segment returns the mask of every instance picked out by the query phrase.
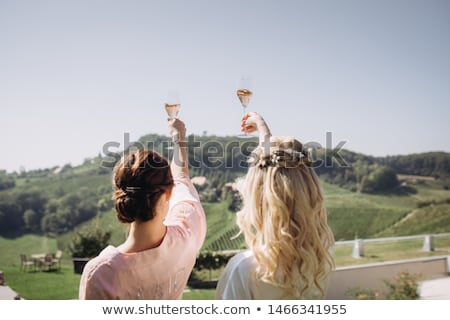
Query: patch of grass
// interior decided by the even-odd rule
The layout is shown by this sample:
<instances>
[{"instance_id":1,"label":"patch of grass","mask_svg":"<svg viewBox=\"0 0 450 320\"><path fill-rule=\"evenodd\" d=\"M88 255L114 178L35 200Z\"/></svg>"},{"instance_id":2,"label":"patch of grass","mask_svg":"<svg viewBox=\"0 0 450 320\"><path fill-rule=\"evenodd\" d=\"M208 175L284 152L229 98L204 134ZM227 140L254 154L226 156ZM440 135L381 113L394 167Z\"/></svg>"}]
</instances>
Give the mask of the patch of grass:
<instances>
[{"instance_id":1,"label":"patch of grass","mask_svg":"<svg viewBox=\"0 0 450 320\"><path fill-rule=\"evenodd\" d=\"M337 241L354 239L355 237L364 238L369 238L387 228L405 216L409 212L399 209L394 209L360 206L362 207L333 207L328 209L328 222Z\"/></svg>"},{"instance_id":2,"label":"patch of grass","mask_svg":"<svg viewBox=\"0 0 450 320\"><path fill-rule=\"evenodd\" d=\"M63 266L59 271L27 272L20 271L20 265L11 264L9 265L0 265L0 268L4 273L7 285L20 294L23 298L33 300L54 300L77 299L80 275L74 274L72 266ZM424 257L440 255L448 255L450 252L450 237L443 238L435 238L435 251L431 252L425 252L421 250L423 244L423 240L407 240L391 242L377 243L368 243L364 244L364 257L356 259L351 257L352 251L352 245L341 246L335 247L335 254L336 266L338 267L377 262ZM214 299L214 289L200 290L186 288L188 289L183 295L183 300L207 300ZM202 270L198 276L204 280L216 279L220 276L221 270L213 270L211 274L206 270ZM66 262L70 262L69 258Z\"/></svg>"},{"instance_id":3,"label":"patch of grass","mask_svg":"<svg viewBox=\"0 0 450 320\"><path fill-rule=\"evenodd\" d=\"M0 237L0 246L1 250L0 259L0 267L9 266L20 266L20 254L25 254L29 255L39 253L55 253L57 249L57 241L55 238L51 238L37 235L28 234L26 235L12 239Z\"/></svg>"},{"instance_id":4,"label":"patch of grass","mask_svg":"<svg viewBox=\"0 0 450 320\"><path fill-rule=\"evenodd\" d=\"M73 268L67 267L61 267L61 269L57 271L29 271L25 272L21 271L19 266L5 266L7 267L2 267L7 285L20 295L23 298L29 300L60 300L77 299L80 279L80 275L74 273Z\"/></svg>"},{"instance_id":5,"label":"patch of grass","mask_svg":"<svg viewBox=\"0 0 450 320\"><path fill-rule=\"evenodd\" d=\"M450 231L450 204L437 204L414 210L414 211L403 220L396 224L394 224L378 234L376 234L380 237L395 236L410 235L432 233L445 233Z\"/></svg>"},{"instance_id":6,"label":"patch of grass","mask_svg":"<svg viewBox=\"0 0 450 320\"><path fill-rule=\"evenodd\" d=\"M81 188L85 188L89 186L98 186L97 189L89 189L93 192L98 192L99 190L102 195L104 191L111 191L111 176L107 174L101 175L86 172L75 175L75 173L71 171L57 175L49 174L48 176L42 177L20 178L16 180L16 187L9 191L23 191L35 188L52 197L56 194L76 193ZM43 184L45 184L45 190L41 189Z\"/></svg>"},{"instance_id":7,"label":"patch of grass","mask_svg":"<svg viewBox=\"0 0 450 320\"><path fill-rule=\"evenodd\" d=\"M204 210L206 215L207 225L208 226L207 231L206 238L204 243L203 248L207 248L211 244L218 239L228 230L233 229L236 225L236 216L234 212L229 211L225 202L221 202L217 203L203 203Z\"/></svg>"},{"instance_id":8,"label":"patch of grass","mask_svg":"<svg viewBox=\"0 0 450 320\"><path fill-rule=\"evenodd\" d=\"M191 289L187 288L187 289L183 294L182 300L214 300L215 290L216 289Z\"/></svg>"},{"instance_id":9,"label":"patch of grass","mask_svg":"<svg viewBox=\"0 0 450 320\"><path fill-rule=\"evenodd\" d=\"M371 195L352 192L326 183L322 183L329 215L329 221L337 240L345 240L354 239L356 234L360 238L446 232L450 232L450 204L444 203L427 206L419 209L416 204L420 201L440 201L450 198L450 191L431 186L427 185L417 185L417 194L405 196ZM70 254L67 249L74 231L72 231L54 238L36 235L25 235L15 238L0 238L0 270L4 271L7 284L22 295L26 299L77 299L80 275L74 274ZM357 259L352 258L352 245L335 247L336 266L342 266L441 255L448 255L450 251L450 238L435 238L435 252L421 252L423 240L414 240L379 243L364 243L365 257ZM228 210L226 203L203 203L207 218L207 236L203 248L216 244L220 246L230 246L231 242L226 239L232 230L236 230L235 213ZM20 253L31 254L35 253L56 252L57 248L64 249L61 272L33 272L25 273L20 271ZM96 184L105 179L97 193L102 194L104 188L108 188L110 181L109 175L93 177L86 176L79 180L73 179L69 176L53 177L51 187L53 193L62 188L67 191L79 188L84 185ZM127 227L117 221L113 210L99 214L94 220L85 223L97 223L113 232L109 243L116 246L125 240ZM213 290L190 290L184 294L183 299L212 299L214 295ZM217 279L221 272L205 270L198 276L203 279ZM34 178L20 185L30 184L40 186L40 178Z\"/></svg>"},{"instance_id":10,"label":"patch of grass","mask_svg":"<svg viewBox=\"0 0 450 320\"><path fill-rule=\"evenodd\" d=\"M435 250L431 252L422 251L423 240L419 239L415 240L408 240L394 241L375 243L364 243L364 257L358 258L353 258L352 255L353 245L337 246L335 248L335 262L337 267L388 261L408 259L445 255L450 254L450 237L445 237L441 238L434 238Z\"/></svg>"}]
</instances>

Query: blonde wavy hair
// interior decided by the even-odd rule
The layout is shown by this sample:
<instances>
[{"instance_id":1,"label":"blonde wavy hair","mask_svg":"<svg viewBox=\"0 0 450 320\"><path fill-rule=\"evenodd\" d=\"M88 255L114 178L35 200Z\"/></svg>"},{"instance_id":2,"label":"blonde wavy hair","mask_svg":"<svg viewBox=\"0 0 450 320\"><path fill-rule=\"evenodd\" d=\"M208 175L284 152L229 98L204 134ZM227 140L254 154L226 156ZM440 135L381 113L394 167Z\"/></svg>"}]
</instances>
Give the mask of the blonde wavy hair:
<instances>
[{"instance_id":1,"label":"blonde wavy hair","mask_svg":"<svg viewBox=\"0 0 450 320\"><path fill-rule=\"evenodd\" d=\"M327 223L327 218L322 191L316 174L309 165L301 143L292 137L271 137L269 154L260 147L253 152L251 165L245 178L245 185L242 191L243 201L243 209L237 213L237 223L249 248L253 251L258 267L256 271L259 278L263 281L284 289L292 296L300 298L311 292L319 292L321 296L325 297L326 285L330 271L335 267L332 252L334 241L333 234Z\"/></svg>"}]
</instances>

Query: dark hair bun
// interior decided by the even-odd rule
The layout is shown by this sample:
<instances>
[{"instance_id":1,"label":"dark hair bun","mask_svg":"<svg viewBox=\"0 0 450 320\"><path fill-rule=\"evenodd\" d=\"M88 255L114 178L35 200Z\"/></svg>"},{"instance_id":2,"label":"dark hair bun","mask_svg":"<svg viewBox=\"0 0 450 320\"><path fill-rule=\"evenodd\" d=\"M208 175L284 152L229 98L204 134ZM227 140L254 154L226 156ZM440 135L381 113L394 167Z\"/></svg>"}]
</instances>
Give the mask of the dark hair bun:
<instances>
[{"instance_id":1,"label":"dark hair bun","mask_svg":"<svg viewBox=\"0 0 450 320\"><path fill-rule=\"evenodd\" d=\"M153 151L138 150L123 157L116 165L114 169L113 183L114 191L113 198L118 219L122 222L126 223L130 223L134 221L147 221L152 219L155 215L155 208L158 201L162 195L173 187L173 180L169 165L166 159L157 153Z\"/></svg>"}]
</instances>

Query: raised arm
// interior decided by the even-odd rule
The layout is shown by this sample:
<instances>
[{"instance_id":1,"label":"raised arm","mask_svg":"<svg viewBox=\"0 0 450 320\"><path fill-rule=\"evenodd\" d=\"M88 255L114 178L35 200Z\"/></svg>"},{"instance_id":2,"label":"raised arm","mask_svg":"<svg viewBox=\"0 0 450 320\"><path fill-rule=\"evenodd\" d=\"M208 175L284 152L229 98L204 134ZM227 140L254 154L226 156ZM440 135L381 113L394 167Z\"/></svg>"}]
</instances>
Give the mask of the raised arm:
<instances>
[{"instance_id":1,"label":"raised arm","mask_svg":"<svg viewBox=\"0 0 450 320\"><path fill-rule=\"evenodd\" d=\"M169 119L168 122L169 132L172 138L174 143L173 154L173 158L171 164L171 170L174 177L184 174L189 177L188 162L187 152L186 137L186 130L184 122L179 119Z\"/></svg>"},{"instance_id":2,"label":"raised arm","mask_svg":"<svg viewBox=\"0 0 450 320\"><path fill-rule=\"evenodd\" d=\"M265 154L270 154L270 141L271 133L269 128L262 116L257 113L253 112L245 114L242 118L241 127L241 131L245 133L250 133L255 131L259 131L259 144L263 149Z\"/></svg>"}]
</instances>

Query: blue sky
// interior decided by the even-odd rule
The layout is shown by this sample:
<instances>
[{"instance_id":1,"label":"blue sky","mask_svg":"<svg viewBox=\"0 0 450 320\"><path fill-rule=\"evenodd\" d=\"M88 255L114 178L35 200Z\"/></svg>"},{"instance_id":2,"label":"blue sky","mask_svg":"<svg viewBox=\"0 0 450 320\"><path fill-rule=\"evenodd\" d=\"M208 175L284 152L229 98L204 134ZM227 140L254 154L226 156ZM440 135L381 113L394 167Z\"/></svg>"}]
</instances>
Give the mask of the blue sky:
<instances>
[{"instance_id":1,"label":"blue sky","mask_svg":"<svg viewBox=\"0 0 450 320\"><path fill-rule=\"evenodd\" d=\"M163 105L168 89L179 89L182 103L180 117L185 120L189 133L227 135L238 134L242 109L235 94L240 74L250 74L253 79L254 96L248 110L262 113L275 135L293 135L303 142L317 142L325 146L326 132L333 132L333 146L346 140L344 148L371 155L380 156L433 151L450 151L450 36L450 2L443 0L381 0L377 1L349 0L288 1L284 0L254 1L212 1L202 0L180 1L92 0L62 1L0 0L0 134L3 138L0 169L14 170L43 168L70 163L76 165L102 151L102 146L109 141L122 142L125 131L133 141L148 133L167 133L166 116Z\"/></svg>"}]
</instances>

